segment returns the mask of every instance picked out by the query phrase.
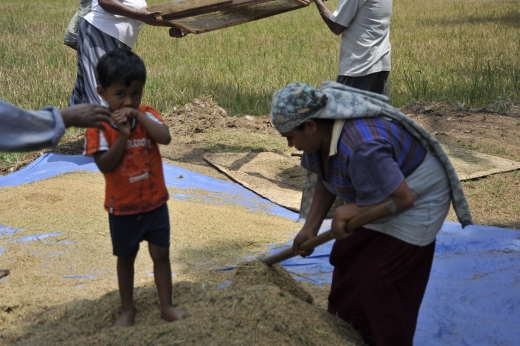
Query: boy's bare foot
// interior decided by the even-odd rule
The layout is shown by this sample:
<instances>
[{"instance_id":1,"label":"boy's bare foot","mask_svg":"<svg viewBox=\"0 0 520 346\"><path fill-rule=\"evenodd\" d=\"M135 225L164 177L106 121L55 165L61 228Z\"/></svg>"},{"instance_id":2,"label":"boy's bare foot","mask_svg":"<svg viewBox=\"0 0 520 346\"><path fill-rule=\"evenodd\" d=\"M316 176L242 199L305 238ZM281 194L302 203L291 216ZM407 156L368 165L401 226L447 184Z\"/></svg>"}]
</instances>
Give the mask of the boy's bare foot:
<instances>
[{"instance_id":1,"label":"boy's bare foot","mask_svg":"<svg viewBox=\"0 0 520 346\"><path fill-rule=\"evenodd\" d=\"M10 270L6 269L0 269L0 279L9 275L10 274Z\"/></svg>"},{"instance_id":2,"label":"boy's bare foot","mask_svg":"<svg viewBox=\"0 0 520 346\"><path fill-rule=\"evenodd\" d=\"M115 320L114 326L119 327L128 327L133 325L135 320L136 310L134 309L130 309L132 310L122 310L120 315L116 321Z\"/></svg>"},{"instance_id":3,"label":"boy's bare foot","mask_svg":"<svg viewBox=\"0 0 520 346\"><path fill-rule=\"evenodd\" d=\"M185 311L178 309L174 308L171 304L166 306L161 306L161 317L166 321L173 321L183 319L187 317L188 313Z\"/></svg>"}]
</instances>

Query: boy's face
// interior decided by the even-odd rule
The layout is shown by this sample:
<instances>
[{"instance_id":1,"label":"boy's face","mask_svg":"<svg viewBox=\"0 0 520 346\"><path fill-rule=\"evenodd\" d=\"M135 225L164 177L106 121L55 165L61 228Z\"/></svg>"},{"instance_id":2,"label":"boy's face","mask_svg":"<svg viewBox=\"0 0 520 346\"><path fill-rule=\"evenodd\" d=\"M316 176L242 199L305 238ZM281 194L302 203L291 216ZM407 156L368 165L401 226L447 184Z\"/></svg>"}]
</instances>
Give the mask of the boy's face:
<instances>
[{"instance_id":1,"label":"boy's face","mask_svg":"<svg viewBox=\"0 0 520 346\"><path fill-rule=\"evenodd\" d=\"M97 92L108 104L110 111L114 112L115 111L125 107L135 108L136 109L140 106L145 82L134 80L127 86L120 82L113 83L113 84L106 88L97 85Z\"/></svg>"}]
</instances>

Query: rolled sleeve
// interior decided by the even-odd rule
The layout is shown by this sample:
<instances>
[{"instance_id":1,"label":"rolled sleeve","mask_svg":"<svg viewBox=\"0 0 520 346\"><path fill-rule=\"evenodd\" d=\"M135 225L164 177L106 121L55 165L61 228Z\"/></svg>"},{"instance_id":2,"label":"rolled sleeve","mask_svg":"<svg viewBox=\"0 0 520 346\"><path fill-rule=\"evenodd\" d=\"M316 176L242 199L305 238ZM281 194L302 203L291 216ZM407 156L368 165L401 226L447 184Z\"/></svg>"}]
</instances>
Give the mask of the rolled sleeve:
<instances>
[{"instance_id":1,"label":"rolled sleeve","mask_svg":"<svg viewBox=\"0 0 520 346\"><path fill-rule=\"evenodd\" d=\"M404 176L401 171L393 155L393 148L388 142L380 141L372 141L363 144L355 148L349 155L348 169L351 177L352 182L357 193L356 202L359 206L367 206L380 203L394 193L404 180Z\"/></svg>"}]
</instances>

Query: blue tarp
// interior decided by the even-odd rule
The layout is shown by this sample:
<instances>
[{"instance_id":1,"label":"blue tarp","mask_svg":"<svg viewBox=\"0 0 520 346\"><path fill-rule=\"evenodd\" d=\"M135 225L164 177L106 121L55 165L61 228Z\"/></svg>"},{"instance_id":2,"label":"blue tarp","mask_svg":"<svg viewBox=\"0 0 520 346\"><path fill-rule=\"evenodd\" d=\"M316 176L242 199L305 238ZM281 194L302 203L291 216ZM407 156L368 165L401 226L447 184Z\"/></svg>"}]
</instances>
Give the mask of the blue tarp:
<instances>
[{"instance_id":1,"label":"blue tarp","mask_svg":"<svg viewBox=\"0 0 520 346\"><path fill-rule=\"evenodd\" d=\"M474 225L462 229L458 223L446 222L438 236L431 276L420 312L415 339L415 345L518 345L520 338L520 231L493 227ZM266 212L296 220L296 214L267 201L239 185L212 178L164 163L167 186L185 189L199 188L214 193L213 198L217 197L255 209L260 205ZM19 185L73 171L98 171L92 159L81 156L67 156L47 153L22 170L0 178L0 187ZM297 279L320 283L330 283L332 268L327 260L332 243L328 243L317 249L312 256L305 258L293 258L282 263ZM12 236L21 230L0 225L0 236ZM185 194L179 193L171 197L177 199L187 198ZM272 253L280 250L280 245L273 245ZM0 246L0 257L3 250Z\"/></svg>"}]
</instances>

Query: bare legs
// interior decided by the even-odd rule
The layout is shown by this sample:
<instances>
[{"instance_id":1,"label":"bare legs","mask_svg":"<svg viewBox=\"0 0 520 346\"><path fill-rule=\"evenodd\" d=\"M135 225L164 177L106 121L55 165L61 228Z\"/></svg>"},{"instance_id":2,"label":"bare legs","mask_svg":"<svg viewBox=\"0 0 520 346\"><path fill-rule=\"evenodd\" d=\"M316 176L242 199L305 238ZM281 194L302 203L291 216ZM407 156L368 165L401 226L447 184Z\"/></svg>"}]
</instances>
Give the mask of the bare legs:
<instances>
[{"instance_id":1,"label":"bare legs","mask_svg":"<svg viewBox=\"0 0 520 346\"><path fill-rule=\"evenodd\" d=\"M171 269L169 255L169 249L149 244L149 252L154 264L154 276L160 302L161 317L167 321L172 321L185 318L189 315L187 312L174 308L172 302L172 292ZM136 256L131 257L118 257L117 262L117 271L121 301L121 313L113 326L124 327L133 325L136 313L133 303L134 265Z\"/></svg>"},{"instance_id":2,"label":"bare legs","mask_svg":"<svg viewBox=\"0 0 520 346\"><path fill-rule=\"evenodd\" d=\"M113 326L124 327L133 325L136 312L133 303L134 266L136 256L135 255L131 257L117 257L117 270L119 289L122 304L121 313Z\"/></svg>"},{"instance_id":3,"label":"bare legs","mask_svg":"<svg viewBox=\"0 0 520 346\"><path fill-rule=\"evenodd\" d=\"M188 316L187 312L174 308L172 304L172 292L171 269L169 255L169 249L149 244L149 252L154 264L154 276L160 302L161 316L165 321L172 321L185 318Z\"/></svg>"}]
</instances>

